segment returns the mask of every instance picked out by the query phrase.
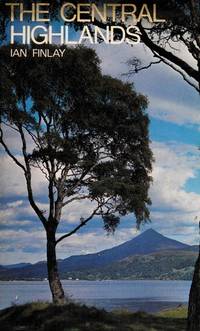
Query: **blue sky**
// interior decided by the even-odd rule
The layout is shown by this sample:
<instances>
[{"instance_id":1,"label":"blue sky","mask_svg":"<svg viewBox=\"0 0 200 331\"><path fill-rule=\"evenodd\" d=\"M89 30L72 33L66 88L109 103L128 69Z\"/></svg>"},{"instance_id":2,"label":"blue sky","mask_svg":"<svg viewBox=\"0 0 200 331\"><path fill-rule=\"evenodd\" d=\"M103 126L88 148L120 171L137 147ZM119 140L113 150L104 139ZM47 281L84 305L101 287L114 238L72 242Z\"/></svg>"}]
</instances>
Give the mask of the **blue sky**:
<instances>
[{"instance_id":1,"label":"blue sky","mask_svg":"<svg viewBox=\"0 0 200 331\"><path fill-rule=\"evenodd\" d=\"M150 134L155 160L153 175L154 179L154 183L151 190L152 203L152 212L151 216L152 222L151 226L164 234L179 240L190 243L198 242L198 225L200 184L199 159L199 153L200 139L199 135L200 125L200 95L191 87L174 71L166 65L159 65L153 66L147 71L143 71L131 78L134 82L136 89L142 93L148 96L149 102L148 112L151 120L150 129ZM101 58L103 70L117 77L128 70L125 64L128 59L137 55L147 63L151 58L150 52L140 45L130 49L125 45L117 52L104 46L104 49L99 46L97 48ZM179 56L183 56L187 62L195 66L191 58L180 45Z\"/></svg>"},{"instance_id":2,"label":"blue sky","mask_svg":"<svg viewBox=\"0 0 200 331\"><path fill-rule=\"evenodd\" d=\"M152 201L151 214L152 223L141 227L141 232L151 227L165 235L190 244L198 244L198 221L200 217L200 152L198 148L200 144L200 95L191 87L176 73L165 65L157 65L132 77L121 76L129 70L125 62L133 56L138 56L147 62L151 59L151 53L141 45L131 47L125 44L119 46L101 45L94 46L100 58L103 72L125 80L134 81L136 90L148 96L149 102L148 113L151 119L150 132L151 144L155 159L152 176L154 180L150 193ZM0 264L24 262L34 262L45 259L45 234L41 225L30 208L27 199L23 176L21 172L3 152L0 156L1 160L0 185L1 198L0 213L1 247ZM73 254L81 254L98 251L121 243L132 238L139 233L135 228L134 215L122 219L119 228L114 236L107 236L103 230L101 221L96 219L78 233L64 241L58 248L58 258L64 258ZM74 204L64 211L62 222L59 229L60 234L74 227L77 223L81 215L87 215L91 207L85 201L80 205ZM43 177L34 170L34 190L42 208L45 209L45 198L46 190ZM19 142L13 133L7 130L7 140L10 146L20 158ZM180 55L193 65L192 60L180 46Z\"/></svg>"}]
</instances>

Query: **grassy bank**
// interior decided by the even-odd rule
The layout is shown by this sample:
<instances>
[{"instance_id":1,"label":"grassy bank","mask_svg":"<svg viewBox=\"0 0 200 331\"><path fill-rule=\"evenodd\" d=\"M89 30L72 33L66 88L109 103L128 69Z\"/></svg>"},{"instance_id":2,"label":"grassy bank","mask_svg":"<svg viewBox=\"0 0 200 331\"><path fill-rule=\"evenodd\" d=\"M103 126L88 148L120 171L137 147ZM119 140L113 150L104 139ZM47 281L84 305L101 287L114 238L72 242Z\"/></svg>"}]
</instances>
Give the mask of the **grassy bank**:
<instances>
[{"instance_id":1,"label":"grassy bank","mask_svg":"<svg viewBox=\"0 0 200 331\"><path fill-rule=\"evenodd\" d=\"M32 303L19 306L14 306L0 311L0 326L2 331L74 331L154 331L181 331L185 330L186 316L186 308L181 307L174 310L167 310L156 315L152 315L140 312L132 313L124 311L112 312L112 313L83 305L79 305L72 303L62 306L56 306L52 304L44 303Z\"/></svg>"}]
</instances>

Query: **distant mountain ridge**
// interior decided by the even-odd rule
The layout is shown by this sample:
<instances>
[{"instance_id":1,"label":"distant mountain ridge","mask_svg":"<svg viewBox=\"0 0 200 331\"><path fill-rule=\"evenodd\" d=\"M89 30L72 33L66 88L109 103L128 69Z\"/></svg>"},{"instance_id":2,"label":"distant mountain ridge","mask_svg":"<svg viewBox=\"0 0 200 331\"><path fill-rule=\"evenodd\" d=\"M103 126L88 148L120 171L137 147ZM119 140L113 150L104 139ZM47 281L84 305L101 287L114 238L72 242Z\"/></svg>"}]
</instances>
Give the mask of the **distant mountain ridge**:
<instances>
[{"instance_id":1,"label":"distant mountain ridge","mask_svg":"<svg viewBox=\"0 0 200 331\"><path fill-rule=\"evenodd\" d=\"M121 280L136 280L140 279L145 280L191 280L193 275L194 267L195 262L197 258L197 252L178 249L176 250L172 250L156 252L148 254L142 255L133 255L105 266L79 271L74 271L63 273L63 278L95 280L99 279L100 280L116 279Z\"/></svg>"},{"instance_id":2,"label":"distant mountain ridge","mask_svg":"<svg viewBox=\"0 0 200 331\"><path fill-rule=\"evenodd\" d=\"M136 237L124 243L109 249L104 250L96 253L78 256L72 256L62 261L62 264L67 268L74 270L86 269L92 265L93 267L100 266L111 263L129 256L139 254L147 254L158 251L162 250L171 249L186 249L191 246L182 243L175 240L170 239L164 236L152 229L149 229L144 232Z\"/></svg>"},{"instance_id":3,"label":"distant mountain ridge","mask_svg":"<svg viewBox=\"0 0 200 331\"><path fill-rule=\"evenodd\" d=\"M124 259L129 259L129 263L136 256L143 256L170 251L181 251L185 252L189 251L193 252L197 251L197 248L166 237L152 229L149 229L132 239L118 246L95 253L92 254L72 256L58 261L61 277L70 277L70 273L76 274L77 273L84 275L86 271L90 270L91 275L93 269L97 274L96 270L103 270L107 268L112 268L116 264L120 263L119 269L123 264ZM6 266L1 266L0 271L0 279L39 279L47 277L46 261L42 262L39 262L35 264L25 264ZM132 274L135 268L130 268Z\"/></svg>"},{"instance_id":4,"label":"distant mountain ridge","mask_svg":"<svg viewBox=\"0 0 200 331\"><path fill-rule=\"evenodd\" d=\"M1 266L7 269L15 269L29 266L32 264L30 263L20 263L16 264L13 264L5 266Z\"/></svg>"}]
</instances>

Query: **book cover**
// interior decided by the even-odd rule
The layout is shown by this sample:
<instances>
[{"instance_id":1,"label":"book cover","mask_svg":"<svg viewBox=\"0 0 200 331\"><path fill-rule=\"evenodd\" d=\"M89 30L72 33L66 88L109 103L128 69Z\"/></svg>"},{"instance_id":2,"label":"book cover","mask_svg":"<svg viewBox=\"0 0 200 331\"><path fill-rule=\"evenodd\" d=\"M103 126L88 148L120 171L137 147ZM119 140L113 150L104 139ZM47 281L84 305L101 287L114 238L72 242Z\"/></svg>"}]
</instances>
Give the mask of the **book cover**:
<instances>
[{"instance_id":1,"label":"book cover","mask_svg":"<svg viewBox=\"0 0 200 331\"><path fill-rule=\"evenodd\" d=\"M181 330L196 331L200 328L199 217L200 193L199 187L200 53L200 5L198 0L102 1L0 1L0 122L1 168L0 172L1 218L0 288L2 293L0 301L0 319L4 330L86 330Z\"/></svg>"}]
</instances>

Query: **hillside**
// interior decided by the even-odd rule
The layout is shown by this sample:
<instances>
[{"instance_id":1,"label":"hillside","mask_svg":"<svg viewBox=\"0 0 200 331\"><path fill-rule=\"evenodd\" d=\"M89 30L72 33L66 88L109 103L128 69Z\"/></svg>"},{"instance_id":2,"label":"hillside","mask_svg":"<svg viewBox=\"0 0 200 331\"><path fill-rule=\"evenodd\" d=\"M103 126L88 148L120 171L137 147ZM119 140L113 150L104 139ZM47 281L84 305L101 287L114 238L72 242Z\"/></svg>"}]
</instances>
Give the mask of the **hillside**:
<instances>
[{"instance_id":1,"label":"hillside","mask_svg":"<svg viewBox=\"0 0 200 331\"><path fill-rule=\"evenodd\" d=\"M72 256L58 262L61 278L67 278L96 279L191 279L194 264L197 254L197 246L190 246L166 237L151 229L149 229L136 237L118 246L97 253L77 256ZM0 267L0 280L26 279L42 279L47 277L46 261L42 261L35 264L20 264Z\"/></svg>"},{"instance_id":2,"label":"hillside","mask_svg":"<svg viewBox=\"0 0 200 331\"><path fill-rule=\"evenodd\" d=\"M82 270L92 266L94 267L103 266L133 255L140 255L147 254L158 251L170 249L188 249L189 245L184 244L166 237L151 229L149 229L136 237L120 245L94 254L90 254L78 256L72 256L64 260L60 264L60 269L62 272L65 268L65 271L70 270Z\"/></svg>"},{"instance_id":3,"label":"hillside","mask_svg":"<svg viewBox=\"0 0 200 331\"><path fill-rule=\"evenodd\" d=\"M132 280L141 279L174 280L191 280L192 278L194 266L197 256L196 252L177 250L171 250L143 255L134 255L100 268L91 268L91 269L73 272L67 272L62 275L63 278L75 278L92 280L101 279L119 279Z\"/></svg>"}]
</instances>

